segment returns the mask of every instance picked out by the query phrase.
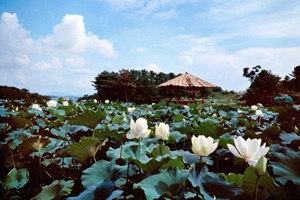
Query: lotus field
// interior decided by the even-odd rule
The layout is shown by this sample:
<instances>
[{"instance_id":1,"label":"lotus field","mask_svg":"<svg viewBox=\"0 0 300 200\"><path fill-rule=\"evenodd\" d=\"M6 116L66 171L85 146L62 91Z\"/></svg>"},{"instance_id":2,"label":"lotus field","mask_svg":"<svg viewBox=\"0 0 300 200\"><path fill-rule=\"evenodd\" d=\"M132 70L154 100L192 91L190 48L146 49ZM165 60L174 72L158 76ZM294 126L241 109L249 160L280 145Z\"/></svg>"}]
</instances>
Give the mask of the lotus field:
<instances>
[{"instance_id":1,"label":"lotus field","mask_svg":"<svg viewBox=\"0 0 300 200\"><path fill-rule=\"evenodd\" d=\"M299 199L300 191L300 152L299 117L290 118L282 107L280 112L270 108L265 108L261 104L250 106L214 104L191 104L187 106L162 102L150 105L146 104L138 105L130 103L111 102L108 100L102 103L95 100L76 102L59 100L33 104L23 101L14 101L2 100L0 104L1 160L1 199L39 199L43 200L58 199L78 200L83 199L224 199ZM295 116L299 116L300 111L295 110Z\"/></svg>"}]
</instances>

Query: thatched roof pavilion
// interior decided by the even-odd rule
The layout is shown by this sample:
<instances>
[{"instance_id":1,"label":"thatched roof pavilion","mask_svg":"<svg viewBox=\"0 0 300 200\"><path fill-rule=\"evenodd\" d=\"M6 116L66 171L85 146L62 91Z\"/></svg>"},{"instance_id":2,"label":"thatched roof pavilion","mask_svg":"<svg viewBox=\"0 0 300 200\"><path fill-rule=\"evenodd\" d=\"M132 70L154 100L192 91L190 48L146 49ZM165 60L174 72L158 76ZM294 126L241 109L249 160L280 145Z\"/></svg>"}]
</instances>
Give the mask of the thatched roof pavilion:
<instances>
[{"instance_id":1,"label":"thatched roof pavilion","mask_svg":"<svg viewBox=\"0 0 300 200\"><path fill-rule=\"evenodd\" d=\"M215 85L197 77L188 73L189 72L185 72L185 73L177 77L159 85L158 86L158 87L181 88L186 88L184 89L188 92L196 93L194 92L202 92L202 103L204 103L204 95L203 97L204 88L212 88L219 87ZM178 96L177 98L177 103L178 101Z\"/></svg>"}]
</instances>

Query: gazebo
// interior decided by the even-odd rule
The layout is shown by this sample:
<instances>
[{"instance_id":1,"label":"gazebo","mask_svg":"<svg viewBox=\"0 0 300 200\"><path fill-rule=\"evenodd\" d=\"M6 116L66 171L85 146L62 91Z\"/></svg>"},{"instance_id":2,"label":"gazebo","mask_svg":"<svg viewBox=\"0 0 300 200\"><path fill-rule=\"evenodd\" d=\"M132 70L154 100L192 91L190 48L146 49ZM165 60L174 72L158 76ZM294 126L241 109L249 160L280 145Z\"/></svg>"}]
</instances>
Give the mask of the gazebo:
<instances>
[{"instance_id":1,"label":"gazebo","mask_svg":"<svg viewBox=\"0 0 300 200\"><path fill-rule=\"evenodd\" d=\"M215 85L199 78L190 74L187 72L185 72L185 73L166 82L159 85L157 86L160 87L167 87L171 89L172 88L183 88L188 92L194 93L193 94L193 102L194 100L194 96L196 92L202 92L202 104L204 104L204 88L212 88L219 87ZM179 98L177 95L177 103L180 103Z\"/></svg>"}]
</instances>

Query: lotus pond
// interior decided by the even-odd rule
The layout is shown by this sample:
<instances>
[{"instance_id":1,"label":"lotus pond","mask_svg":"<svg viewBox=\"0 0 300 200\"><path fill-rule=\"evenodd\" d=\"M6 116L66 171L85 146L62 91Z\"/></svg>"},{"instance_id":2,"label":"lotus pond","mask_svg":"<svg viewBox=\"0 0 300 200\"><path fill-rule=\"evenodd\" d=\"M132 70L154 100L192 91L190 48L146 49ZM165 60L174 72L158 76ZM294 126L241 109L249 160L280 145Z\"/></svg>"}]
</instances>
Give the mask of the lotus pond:
<instances>
[{"instance_id":1,"label":"lotus pond","mask_svg":"<svg viewBox=\"0 0 300 200\"><path fill-rule=\"evenodd\" d=\"M46 102L33 105L23 101L10 101L4 100L0 102L1 181L1 199L66 199L70 200L89 199L254 199L298 199L300 192L300 140L299 131L300 111L293 108L266 108L260 105L250 107L235 105L190 104L186 106L161 102L150 105L136 105L131 103L84 101L75 103L70 101Z\"/></svg>"}]
</instances>

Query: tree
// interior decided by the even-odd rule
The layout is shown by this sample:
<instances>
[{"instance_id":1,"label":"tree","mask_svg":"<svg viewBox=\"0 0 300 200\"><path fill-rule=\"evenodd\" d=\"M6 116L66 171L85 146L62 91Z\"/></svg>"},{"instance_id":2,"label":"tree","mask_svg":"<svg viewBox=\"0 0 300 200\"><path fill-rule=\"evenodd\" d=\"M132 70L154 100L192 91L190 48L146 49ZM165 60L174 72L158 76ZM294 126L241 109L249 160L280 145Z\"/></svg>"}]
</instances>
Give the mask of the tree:
<instances>
[{"instance_id":1,"label":"tree","mask_svg":"<svg viewBox=\"0 0 300 200\"><path fill-rule=\"evenodd\" d=\"M296 66L293 71L291 75L293 78L291 80L291 89L296 92L300 92L300 65L298 66Z\"/></svg>"},{"instance_id":2,"label":"tree","mask_svg":"<svg viewBox=\"0 0 300 200\"><path fill-rule=\"evenodd\" d=\"M129 70L121 69L123 70L119 70L119 74L117 80L114 81L114 86L117 91L122 91L120 92L124 93L124 97L122 96L121 95L120 100L126 101L127 103L128 99L128 94L132 95L136 87L133 83L132 76Z\"/></svg>"},{"instance_id":3,"label":"tree","mask_svg":"<svg viewBox=\"0 0 300 200\"><path fill-rule=\"evenodd\" d=\"M95 81L92 81L93 85L97 91L97 95L98 99L103 101L107 99L112 100L116 100L118 95L116 91L114 89L114 82L116 81L118 74L119 73L104 71L100 74L98 74L98 75L95 79Z\"/></svg>"},{"instance_id":4,"label":"tree","mask_svg":"<svg viewBox=\"0 0 300 200\"><path fill-rule=\"evenodd\" d=\"M263 70L258 74L256 75L246 93L244 96L244 98L249 105L260 103L264 104L262 105L267 105L273 102L274 97L278 92L279 94L279 89L280 77L271 73L271 71Z\"/></svg>"},{"instance_id":5,"label":"tree","mask_svg":"<svg viewBox=\"0 0 300 200\"><path fill-rule=\"evenodd\" d=\"M255 78L256 78L259 73L260 69L261 71L261 66L259 65L256 66L251 68L253 69L250 71L249 70L251 69L247 68L244 68L243 71L243 76L249 79L251 83L252 82L253 82Z\"/></svg>"}]
</instances>

